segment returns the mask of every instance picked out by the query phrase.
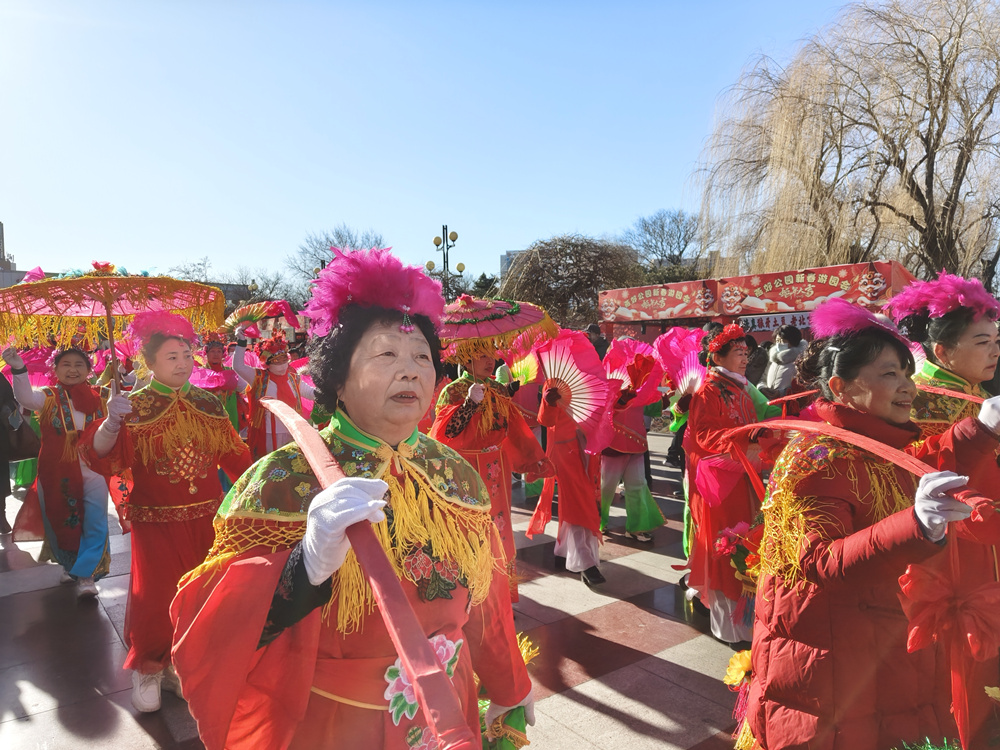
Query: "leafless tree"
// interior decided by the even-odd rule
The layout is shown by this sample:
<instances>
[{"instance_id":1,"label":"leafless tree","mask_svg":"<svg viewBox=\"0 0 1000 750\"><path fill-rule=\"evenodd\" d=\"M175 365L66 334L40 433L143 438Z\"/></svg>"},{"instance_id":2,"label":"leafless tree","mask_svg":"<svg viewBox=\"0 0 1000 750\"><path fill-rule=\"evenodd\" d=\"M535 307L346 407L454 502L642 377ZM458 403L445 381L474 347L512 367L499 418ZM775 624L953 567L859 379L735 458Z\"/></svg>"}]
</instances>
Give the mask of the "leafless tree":
<instances>
[{"instance_id":1,"label":"leafless tree","mask_svg":"<svg viewBox=\"0 0 1000 750\"><path fill-rule=\"evenodd\" d=\"M680 210L665 210L661 209L652 215L638 218L631 227L622 233L620 241L638 251L640 261L648 267L656 267L672 265L680 265L697 259L699 252L699 216Z\"/></svg>"},{"instance_id":2,"label":"leafless tree","mask_svg":"<svg viewBox=\"0 0 1000 750\"><path fill-rule=\"evenodd\" d=\"M642 283L643 274L634 249L614 240L597 239L578 235L564 235L536 242L516 258L503 280L498 297L529 302L543 306L560 325L579 328L598 320L597 307L598 292L605 289L633 286Z\"/></svg>"},{"instance_id":3,"label":"leafless tree","mask_svg":"<svg viewBox=\"0 0 1000 750\"><path fill-rule=\"evenodd\" d=\"M262 267L254 268L243 266L238 266L231 272L223 275L220 281L249 287L255 285L256 289L251 290L251 298L246 302L255 301L286 299L293 308L302 308L308 300L309 289L307 283L299 279L290 279L279 271Z\"/></svg>"},{"instance_id":4,"label":"leafless tree","mask_svg":"<svg viewBox=\"0 0 1000 750\"><path fill-rule=\"evenodd\" d=\"M336 247L342 250L364 249L384 246L384 241L381 234L370 229L359 232L345 223L341 223L331 231L318 234L309 234L296 252L287 258L287 266L292 274L302 279L310 279L315 278L317 268L323 267L332 257L331 247Z\"/></svg>"},{"instance_id":5,"label":"leafless tree","mask_svg":"<svg viewBox=\"0 0 1000 750\"><path fill-rule=\"evenodd\" d=\"M922 276L942 270L983 276L992 283L1000 256L1000 114L996 111L1000 90L1000 9L996 0L893 0L849 6L833 26L806 42L786 68L763 56L752 64L731 91L705 155L703 216L718 230L714 240L721 259L714 273L757 272L879 259L897 259Z\"/></svg>"},{"instance_id":6,"label":"leafless tree","mask_svg":"<svg viewBox=\"0 0 1000 750\"><path fill-rule=\"evenodd\" d=\"M206 256L197 261L187 261L169 268L168 274L178 279L203 283L209 283L211 274L211 262L208 256Z\"/></svg>"}]
</instances>

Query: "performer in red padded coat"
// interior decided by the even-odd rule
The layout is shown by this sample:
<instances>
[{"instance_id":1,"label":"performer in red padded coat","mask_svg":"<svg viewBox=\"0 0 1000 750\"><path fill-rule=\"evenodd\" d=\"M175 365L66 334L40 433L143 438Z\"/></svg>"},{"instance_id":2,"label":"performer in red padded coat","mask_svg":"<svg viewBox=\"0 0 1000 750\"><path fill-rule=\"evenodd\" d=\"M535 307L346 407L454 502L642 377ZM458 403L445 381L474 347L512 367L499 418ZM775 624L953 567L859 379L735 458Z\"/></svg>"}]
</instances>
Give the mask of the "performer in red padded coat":
<instances>
[{"instance_id":1,"label":"performer in red padded coat","mask_svg":"<svg viewBox=\"0 0 1000 750\"><path fill-rule=\"evenodd\" d=\"M917 484L910 473L846 441L808 433L794 437L781 454L770 477L752 651L753 673L746 719L737 747L776 750L811 747L843 750L901 747L903 742L941 741L957 732L950 710L950 685L947 667L931 648L906 653L908 623L899 600L899 579L910 564L941 561L947 524L969 518L970 507L944 494L966 484L967 478L947 471L929 473ZM913 359L902 338L861 308L836 300L818 308L812 315L813 332L822 338L814 342L799 370L823 392L814 409L825 423L918 455L924 460L967 473L992 460L998 448L999 403L990 403L981 420L969 419L918 445L919 429L908 419L916 389L912 381Z\"/></svg>"}]
</instances>

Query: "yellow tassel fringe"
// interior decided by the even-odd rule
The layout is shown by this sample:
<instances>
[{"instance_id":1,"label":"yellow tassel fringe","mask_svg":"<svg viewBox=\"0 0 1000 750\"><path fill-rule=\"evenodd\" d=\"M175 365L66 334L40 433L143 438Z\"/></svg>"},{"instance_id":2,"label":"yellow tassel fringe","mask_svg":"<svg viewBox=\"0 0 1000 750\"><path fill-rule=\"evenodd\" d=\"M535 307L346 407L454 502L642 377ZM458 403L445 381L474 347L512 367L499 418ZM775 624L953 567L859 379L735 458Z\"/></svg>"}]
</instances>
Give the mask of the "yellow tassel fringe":
<instances>
[{"instance_id":1,"label":"yellow tassel fringe","mask_svg":"<svg viewBox=\"0 0 1000 750\"><path fill-rule=\"evenodd\" d=\"M151 464L163 456L169 456L189 447L199 452L215 456L242 452L244 444L232 430L220 429L220 425L229 425L228 415L215 416L209 415L194 408L189 404L182 410L180 406L182 400L176 399L154 420L128 425L139 458L142 463Z\"/></svg>"},{"instance_id":2,"label":"yellow tassel fringe","mask_svg":"<svg viewBox=\"0 0 1000 750\"><path fill-rule=\"evenodd\" d=\"M466 508L443 499L420 473L407 466L402 483L389 472L382 477L388 483L396 543L390 539L387 519L372 526L398 577L413 581L403 569L403 556L413 548L429 545L435 557L455 562L469 589L473 605L481 603L487 597L494 573L502 568L503 561L494 559L494 550L502 550L499 535L489 513L480 508ZM373 592L364 577L354 552L350 550L344 563L333 577L333 595L323 611L323 618L328 620L333 603L337 602L337 631L347 634L360 629L363 619L374 610L375 602Z\"/></svg>"}]
</instances>

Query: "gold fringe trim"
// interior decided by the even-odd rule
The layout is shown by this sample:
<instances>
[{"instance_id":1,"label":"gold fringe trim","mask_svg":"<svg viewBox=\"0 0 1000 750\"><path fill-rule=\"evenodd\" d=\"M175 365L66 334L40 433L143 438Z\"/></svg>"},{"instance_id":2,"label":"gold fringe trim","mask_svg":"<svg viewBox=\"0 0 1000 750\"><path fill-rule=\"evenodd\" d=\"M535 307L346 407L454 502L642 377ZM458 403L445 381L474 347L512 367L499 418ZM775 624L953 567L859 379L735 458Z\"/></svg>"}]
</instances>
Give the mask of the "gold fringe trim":
<instances>
[{"instance_id":1,"label":"gold fringe trim","mask_svg":"<svg viewBox=\"0 0 1000 750\"><path fill-rule=\"evenodd\" d=\"M734 750L758 750L759 746L749 726L748 722L744 719L735 737L735 741Z\"/></svg>"},{"instance_id":2,"label":"gold fringe trim","mask_svg":"<svg viewBox=\"0 0 1000 750\"><path fill-rule=\"evenodd\" d=\"M511 405L510 398L497 393L488 383L485 388L484 398L479 407L481 414L478 429L480 434L485 434L491 430L495 424L509 420Z\"/></svg>"},{"instance_id":3,"label":"gold fringe trim","mask_svg":"<svg viewBox=\"0 0 1000 750\"><path fill-rule=\"evenodd\" d=\"M560 328L546 313L543 319L534 324L496 335L479 338L442 340L444 360L451 363L465 365L472 360L482 356L497 358L497 353L509 348L517 337L528 332L527 335L536 337L543 334L551 339L558 336Z\"/></svg>"},{"instance_id":4,"label":"gold fringe trim","mask_svg":"<svg viewBox=\"0 0 1000 750\"><path fill-rule=\"evenodd\" d=\"M503 561L494 559L494 549L502 550L498 531L489 513L481 508L466 508L450 502L441 497L422 474L407 467L402 482L388 472L382 477L389 485L390 506L392 510L395 544L390 537L387 519L373 525L373 529L397 576L414 582L403 569L403 556L413 548L429 545L435 557L454 562L465 579L474 606L487 598L494 573L503 570ZM323 608L323 619L328 621L333 603L337 602L337 630L345 635L360 629L364 618L375 609L374 595L362 572L354 551L350 550L343 565L333 576L333 592L330 602Z\"/></svg>"},{"instance_id":5,"label":"gold fringe trim","mask_svg":"<svg viewBox=\"0 0 1000 750\"><path fill-rule=\"evenodd\" d=\"M831 536L820 529L841 526L832 514L826 512L816 496L799 497L795 491L800 478L788 474L772 488L771 494L764 508L764 531L761 547L759 574L767 574L779 578L789 587L808 582L802 574L801 556L809 542L809 537L827 541ZM860 502L869 505L874 521L879 521L896 512L912 506L913 501L899 489L893 464L862 458L868 481L868 491L862 496L859 488L858 461L849 462L846 476Z\"/></svg>"},{"instance_id":6,"label":"gold fringe trim","mask_svg":"<svg viewBox=\"0 0 1000 750\"><path fill-rule=\"evenodd\" d=\"M531 744L526 734L516 729L505 724L506 714L495 718L489 730L489 735L498 740L505 740L509 742L518 750L527 745Z\"/></svg>"},{"instance_id":7,"label":"gold fringe trim","mask_svg":"<svg viewBox=\"0 0 1000 750\"><path fill-rule=\"evenodd\" d=\"M300 541L304 535L306 525L304 514L301 521L293 521L273 519L248 518L239 516L229 517L218 516L214 519L215 533L215 541L204 562L183 576L180 580L179 587L197 577L207 575L206 584L234 558L257 548L264 548L270 554L292 547Z\"/></svg>"},{"instance_id":8,"label":"gold fringe trim","mask_svg":"<svg viewBox=\"0 0 1000 750\"><path fill-rule=\"evenodd\" d=\"M128 425L141 463L150 464L164 456L189 447L197 451L214 456L241 452L244 447L243 441L230 429L219 429L220 424L230 426L228 415L213 416L200 411L189 403L181 410L182 398L175 398L160 416L151 421Z\"/></svg>"}]
</instances>

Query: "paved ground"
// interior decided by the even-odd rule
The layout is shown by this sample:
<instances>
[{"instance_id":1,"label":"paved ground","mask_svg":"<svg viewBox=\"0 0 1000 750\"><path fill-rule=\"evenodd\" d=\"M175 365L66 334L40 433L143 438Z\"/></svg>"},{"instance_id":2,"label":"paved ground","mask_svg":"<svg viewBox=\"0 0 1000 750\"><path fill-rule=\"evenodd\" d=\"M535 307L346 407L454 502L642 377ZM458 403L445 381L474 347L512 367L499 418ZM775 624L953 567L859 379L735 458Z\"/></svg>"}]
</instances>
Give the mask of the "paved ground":
<instances>
[{"instance_id":1,"label":"paved ground","mask_svg":"<svg viewBox=\"0 0 1000 750\"><path fill-rule=\"evenodd\" d=\"M654 492L669 523L646 545L624 538L624 508L613 508L613 523L602 549L602 569L609 582L591 591L574 574L553 572L553 537L523 537L531 508L516 494L514 518L523 583L515 623L542 651L530 669L536 687L537 725L529 733L532 748L543 750L644 750L648 748L714 750L731 748L733 694L720 681L732 651L707 635L707 620L692 611L677 583L681 574L671 567L681 561L681 503L673 497L680 475L661 462L670 438L652 435ZM35 748L202 748L184 702L165 692L160 713L140 715L130 706L130 675L121 669L125 654L121 637L130 563L129 537L114 535L111 575L99 583L99 601L77 603L72 586L60 586L58 566L33 562L41 544L12 545L9 536L0 537L0 749L9 750ZM20 503L8 499L8 516L11 522Z\"/></svg>"}]
</instances>

